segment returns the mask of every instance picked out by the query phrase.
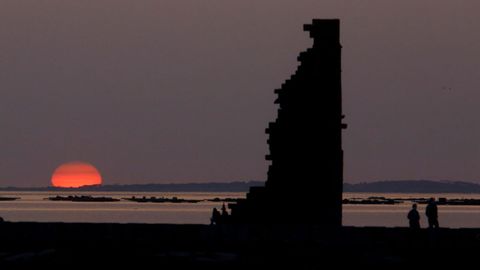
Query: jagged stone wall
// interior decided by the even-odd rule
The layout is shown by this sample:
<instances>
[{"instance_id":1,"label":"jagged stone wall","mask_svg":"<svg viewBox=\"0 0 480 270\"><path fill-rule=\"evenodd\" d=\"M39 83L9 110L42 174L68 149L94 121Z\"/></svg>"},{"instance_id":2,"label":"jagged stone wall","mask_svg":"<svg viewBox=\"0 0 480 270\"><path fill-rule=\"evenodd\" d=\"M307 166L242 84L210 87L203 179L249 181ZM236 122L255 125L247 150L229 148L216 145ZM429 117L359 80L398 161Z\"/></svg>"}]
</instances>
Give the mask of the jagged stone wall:
<instances>
[{"instance_id":1,"label":"jagged stone wall","mask_svg":"<svg viewBox=\"0 0 480 270\"><path fill-rule=\"evenodd\" d=\"M265 187L252 187L245 200L231 206L233 221L249 223L311 223L330 226L341 226L341 207L343 176L343 158L341 130L347 126L342 122L341 71L341 47L339 39L340 20L331 19L327 20L313 20L312 24L305 25L304 30L308 32L313 39L313 46L298 56L300 64L295 73L276 90L278 109L277 119L269 124L267 129L269 152L266 159L271 161Z\"/></svg>"}]
</instances>

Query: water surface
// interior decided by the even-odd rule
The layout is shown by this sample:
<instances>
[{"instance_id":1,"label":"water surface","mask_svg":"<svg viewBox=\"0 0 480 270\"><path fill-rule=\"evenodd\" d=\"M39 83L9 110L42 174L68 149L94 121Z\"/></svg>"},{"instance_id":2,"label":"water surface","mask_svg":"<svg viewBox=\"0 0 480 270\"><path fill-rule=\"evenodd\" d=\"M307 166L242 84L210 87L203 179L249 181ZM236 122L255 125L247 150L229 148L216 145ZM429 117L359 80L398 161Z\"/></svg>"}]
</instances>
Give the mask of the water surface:
<instances>
[{"instance_id":1,"label":"water surface","mask_svg":"<svg viewBox=\"0 0 480 270\"><path fill-rule=\"evenodd\" d=\"M134 196L176 197L186 199L241 198L245 198L245 193L234 192L230 193L222 192L174 192L170 193L158 192L145 193L141 192L0 192L0 196L13 197L22 197L16 201L0 201L0 216L9 221L60 222L87 222L144 223L202 224L208 224L213 207L221 208L223 202L212 202L204 201L197 203L140 203L122 200L118 202L85 202L51 201L44 199L51 196L86 195L111 197L119 199ZM411 207L411 203L408 202L396 205L343 205L343 224L347 226L373 226L402 227L408 225L407 214ZM463 227L480 227L480 206L439 206L439 216L440 226L456 228ZM371 196L382 196L390 198L427 198L431 197L460 198L469 198L480 199L480 194L391 194L369 193L344 193L343 198L367 198ZM421 215L421 226L426 228L425 205L419 205L418 209Z\"/></svg>"}]
</instances>

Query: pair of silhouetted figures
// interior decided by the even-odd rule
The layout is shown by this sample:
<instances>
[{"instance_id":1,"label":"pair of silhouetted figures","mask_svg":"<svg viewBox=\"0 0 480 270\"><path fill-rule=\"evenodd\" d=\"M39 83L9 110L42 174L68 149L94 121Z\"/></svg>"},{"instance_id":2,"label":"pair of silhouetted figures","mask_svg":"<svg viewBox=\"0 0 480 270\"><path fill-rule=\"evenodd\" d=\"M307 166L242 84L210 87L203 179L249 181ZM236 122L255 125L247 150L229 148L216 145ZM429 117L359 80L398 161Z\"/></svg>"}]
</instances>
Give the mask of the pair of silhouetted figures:
<instances>
[{"instance_id":1,"label":"pair of silhouetted figures","mask_svg":"<svg viewBox=\"0 0 480 270\"><path fill-rule=\"evenodd\" d=\"M439 228L438 215L438 210L437 205L434 198L430 198L430 199L427 205L425 213L427 217L428 223L429 228ZM409 219L409 227L413 229L420 229L420 216L418 211L417 210L417 204L412 204L412 208L408 214L407 218Z\"/></svg>"},{"instance_id":2,"label":"pair of silhouetted figures","mask_svg":"<svg viewBox=\"0 0 480 270\"><path fill-rule=\"evenodd\" d=\"M211 225L221 224L222 223L226 223L229 217L229 214L226 208L225 204L223 204L221 209L221 213L215 207L213 210L211 220Z\"/></svg>"}]
</instances>

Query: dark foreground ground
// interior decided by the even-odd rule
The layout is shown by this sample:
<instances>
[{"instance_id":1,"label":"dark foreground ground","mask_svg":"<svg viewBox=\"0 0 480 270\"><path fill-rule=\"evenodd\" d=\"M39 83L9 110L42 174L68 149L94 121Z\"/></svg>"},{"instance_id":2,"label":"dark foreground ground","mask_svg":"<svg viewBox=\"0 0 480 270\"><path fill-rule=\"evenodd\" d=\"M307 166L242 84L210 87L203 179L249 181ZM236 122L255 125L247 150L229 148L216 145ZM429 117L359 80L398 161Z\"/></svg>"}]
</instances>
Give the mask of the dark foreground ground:
<instances>
[{"instance_id":1,"label":"dark foreground ground","mask_svg":"<svg viewBox=\"0 0 480 270\"><path fill-rule=\"evenodd\" d=\"M416 268L424 266L453 266L457 269L464 265L476 266L480 261L480 229L441 229L434 231L424 229L416 233L404 228L369 228L347 227L334 231L304 226L234 226L176 225L118 224L44 223L15 223L5 222L0 224L0 269L14 267L47 269L83 268L90 269L94 266L108 266L108 268L131 266L153 269L184 269L193 267L215 269L284 269L330 269L343 266L378 268Z\"/></svg>"}]
</instances>

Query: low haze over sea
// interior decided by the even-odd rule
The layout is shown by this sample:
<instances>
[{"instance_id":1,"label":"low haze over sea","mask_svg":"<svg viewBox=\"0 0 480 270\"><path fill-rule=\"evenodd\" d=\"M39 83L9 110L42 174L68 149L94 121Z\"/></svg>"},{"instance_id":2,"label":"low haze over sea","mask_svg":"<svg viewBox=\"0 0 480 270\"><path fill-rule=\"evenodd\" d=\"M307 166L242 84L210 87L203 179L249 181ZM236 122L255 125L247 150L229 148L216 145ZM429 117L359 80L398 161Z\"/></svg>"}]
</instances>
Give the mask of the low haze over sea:
<instances>
[{"instance_id":1,"label":"low haze over sea","mask_svg":"<svg viewBox=\"0 0 480 270\"><path fill-rule=\"evenodd\" d=\"M184 224L208 224L213 207L221 208L223 201L211 201L212 199L241 198L245 196L245 192L102 192L27 191L19 192L12 192L4 191L0 193L0 197L16 197L20 199L12 201L0 201L0 216L9 221L58 222L89 222L98 223L102 222L125 223L161 223ZM343 204L343 226L368 226L405 227L409 225L406 216L413 202L407 199L431 198L430 197L450 199L480 199L480 194L464 194L450 193L446 194L406 193L397 194L393 193L347 193L343 195L344 199L355 200L373 198L385 198L406 199L394 204ZM439 205L439 216L440 226L453 228L466 227L480 227L480 205ZM48 200L49 197L65 196L74 196L89 195L95 197L107 197L121 200L112 202L88 202L54 201ZM188 202L165 202L161 203L128 201L123 198L139 197L174 198L199 201L194 203ZM425 204L418 203L422 227L426 227Z\"/></svg>"}]
</instances>

